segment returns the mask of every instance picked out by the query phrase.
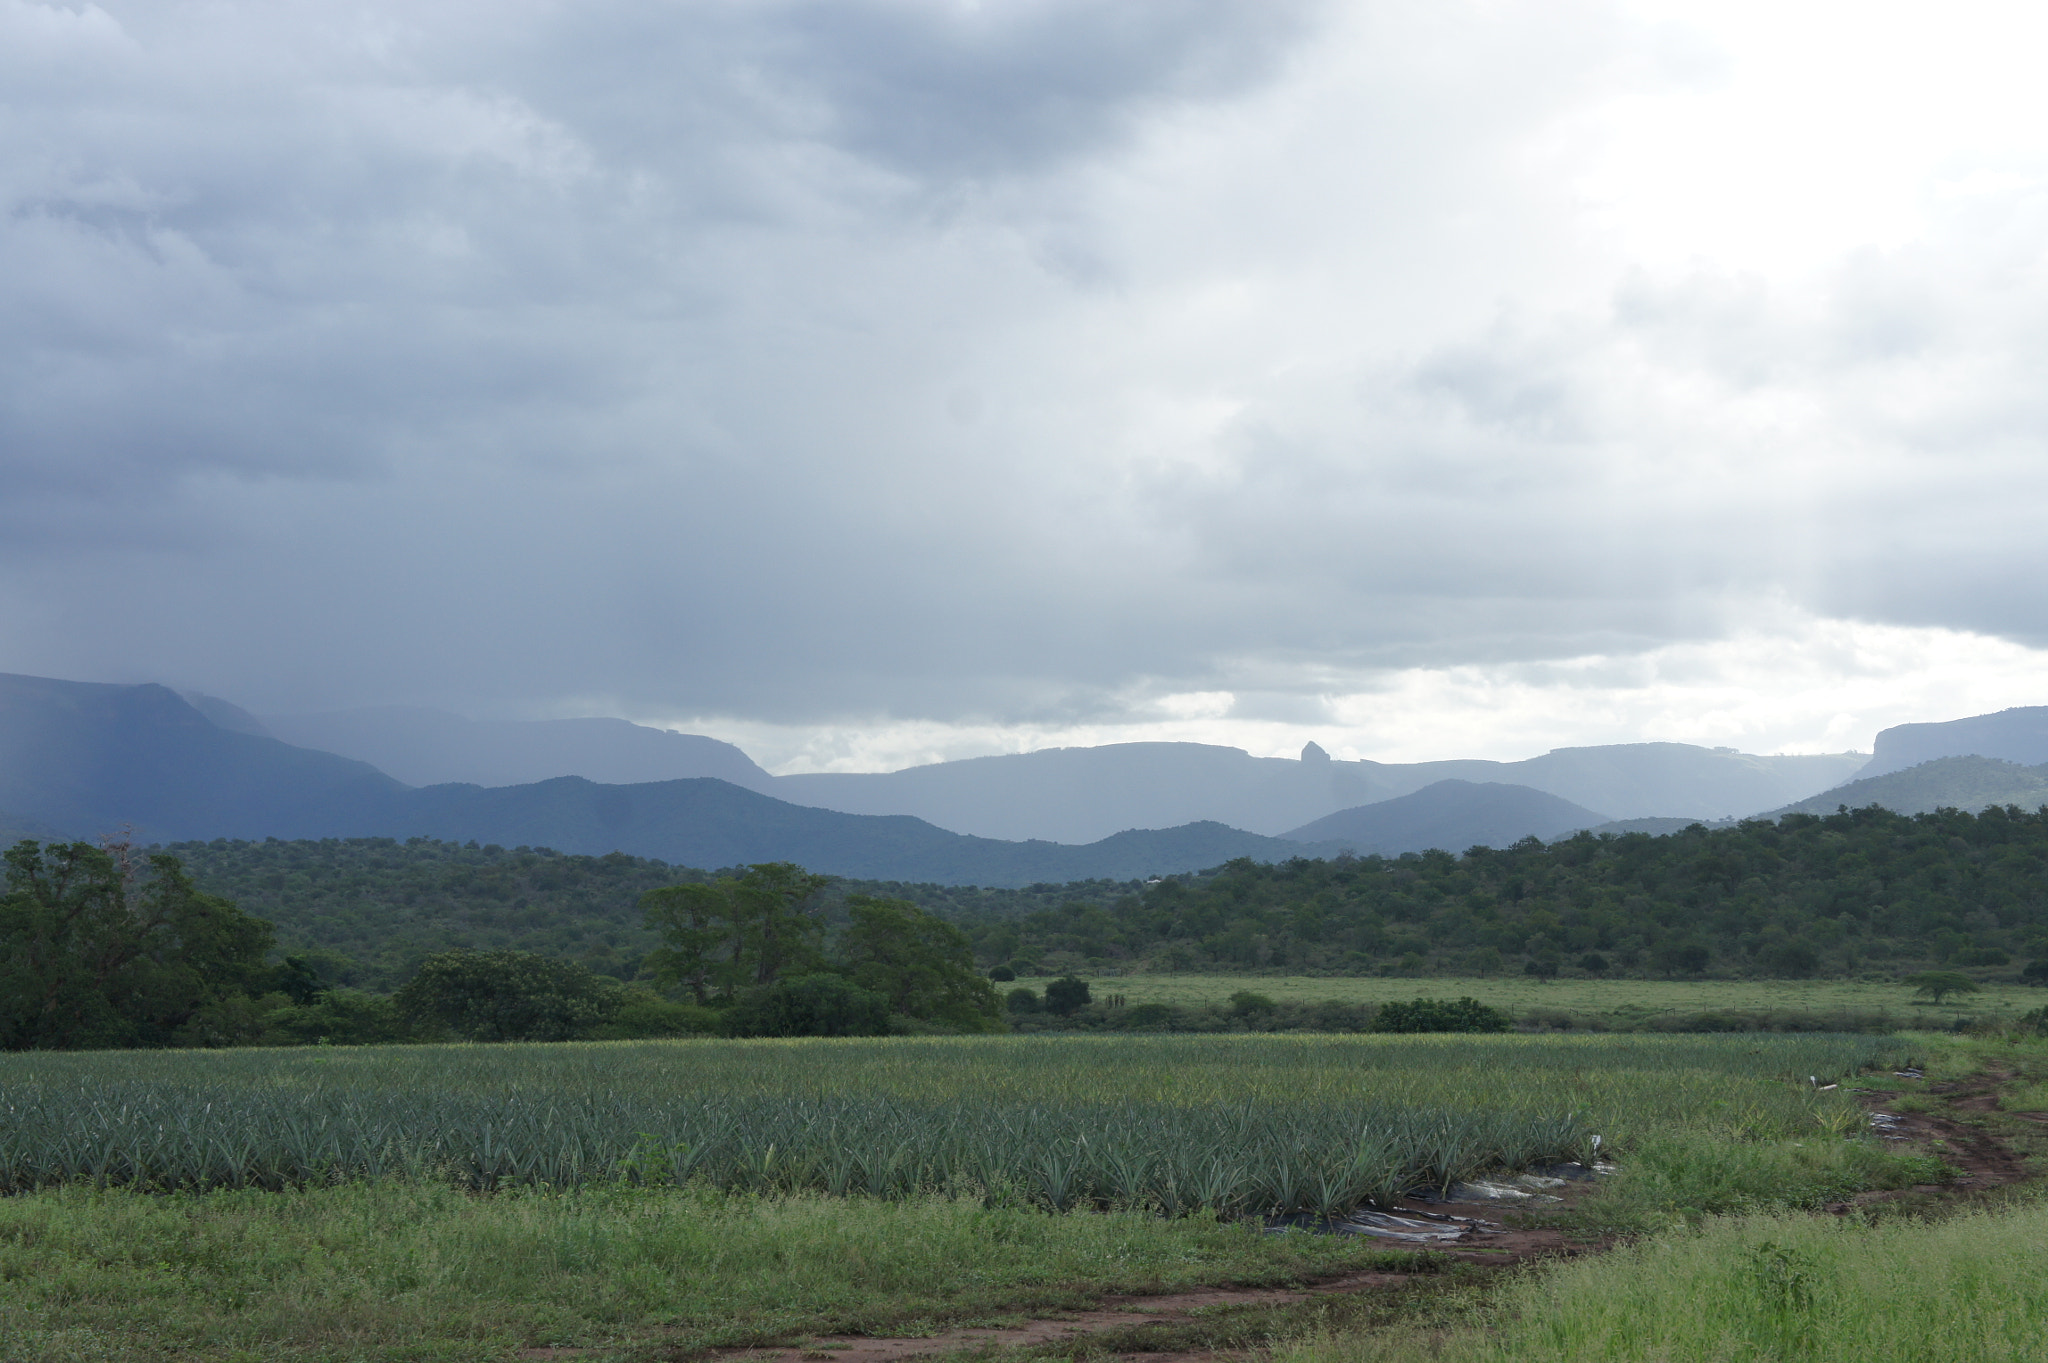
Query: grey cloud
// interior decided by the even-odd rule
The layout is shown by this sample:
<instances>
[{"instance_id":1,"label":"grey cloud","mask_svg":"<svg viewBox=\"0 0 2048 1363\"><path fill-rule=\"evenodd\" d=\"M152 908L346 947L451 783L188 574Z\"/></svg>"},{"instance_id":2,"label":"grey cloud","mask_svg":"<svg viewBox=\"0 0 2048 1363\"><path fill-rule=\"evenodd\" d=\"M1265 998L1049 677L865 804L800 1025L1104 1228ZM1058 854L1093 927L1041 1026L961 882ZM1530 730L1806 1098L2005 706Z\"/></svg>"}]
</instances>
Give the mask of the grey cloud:
<instances>
[{"instance_id":1,"label":"grey cloud","mask_svg":"<svg viewBox=\"0 0 2048 1363\"><path fill-rule=\"evenodd\" d=\"M1855 261L1814 304L1736 276L1654 277L1584 260L1512 165L1526 131L1614 80L1616 31L1590 6L1545 19L1545 61L1425 5L1363 11L1274 4L607 3L579 6L114 6L28 56L0 57L10 157L0 179L0 597L7 670L175 682L274 712L393 702L505 713L569 703L800 723L876 714L1011 723L1115 722L1173 690L1235 689L1240 717L1320 721L1324 696L1404 665L1543 659L1714 635L1744 603L1775 594L1871 618L1950 620L2037 638L2039 391L2048 299L1999 289L1967 223L1948 246Z\"/></svg>"},{"instance_id":2,"label":"grey cloud","mask_svg":"<svg viewBox=\"0 0 2048 1363\"><path fill-rule=\"evenodd\" d=\"M892 167L920 176L969 177L1040 169L1126 133L1136 115L1167 100L1207 100L1232 94L1267 75L1277 57L1301 34L1309 7L1294 0L1254 5L1235 0L1188 0L1152 5L1100 5L1081 0L1030 0L1016 4L937 7L896 0L857 4L811 2L792 7L785 43L791 69L829 101L834 140Z\"/></svg>"}]
</instances>

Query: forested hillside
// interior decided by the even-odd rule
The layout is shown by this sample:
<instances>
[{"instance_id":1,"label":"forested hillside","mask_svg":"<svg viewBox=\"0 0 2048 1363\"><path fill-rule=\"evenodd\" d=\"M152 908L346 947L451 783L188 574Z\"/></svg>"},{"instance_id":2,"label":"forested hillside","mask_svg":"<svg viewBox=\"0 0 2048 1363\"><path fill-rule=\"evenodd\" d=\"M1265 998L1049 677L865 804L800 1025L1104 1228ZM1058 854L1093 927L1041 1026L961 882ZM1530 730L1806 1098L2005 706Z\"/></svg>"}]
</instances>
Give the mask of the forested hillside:
<instances>
[{"instance_id":1,"label":"forested hillside","mask_svg":"<svg viewBox=\"0 0 2048 1363\"><path fill-rule=\"evenodd\" d=\"M2012 974L2027 960L2048 957L2048 813L2000 809L1905 816L1870 808L1824 817L1802 815L1667 836L1578 837L1546 846L1531 838L1508 849L1263 865L1239 861L1202 876L1169 879L1107 904L1074 903L1006 924L974 923L982 942L1013 930L1016 958L1050 968L1144 960L1154 969L1276 967L1294 970L1698 974L1708 972L1792 977L1943 965Z\"/></svg>"},{"instance_id":2,"label":"forested hillside","mask_svg":"<svg viewBox=\"0 0 2048 1363\"><path fill-rule=\"evenodd\" d=\"M259 842L228 840L170 845L199 886L276 925L280 949L306 958L327 982L386 992L407 980L428 955L455 948L524 950L579 960L601 972L627 978L656 939L643 925L638 898L651 888L711 878L703 873L626 855L574 856L527 848L482 847L423 839L364 838Z\"/></svg>"},{"instance_id":3,"label":"forested hillside","mask_svg":"<svg viewBox=\"0 0 2048 1363\"><path fill-rule=\"evenodd\" d=\"M200 887L275 925L280 949L307 959L327 982L386 992L404 982L431 954L460 947L482 950L509 948L575 959L602 973L629 980L657 938L645 926L639 899L650 888L712 879L709 873L618 853L592 856L416 839L354 839L185 842L170 846ZM906 898L954 919L1009 920L1078 896L1101 899L1133 887L1098 881L1016 890L841 880L833 907L854 893Z\"/></svg>"},{"instance_id":4,"label":"forested hillside","mask_svg":"<svg viewBox=\"0 0 2048 1363\"><path fill-rule=\"evenodd\" d=\"M2048 953L2048 814L2005 809L1906 816L1870 809L1660 836L1579 837L1545 847L1531 839L1508 849L1262 865L1241 860L1207 873L1146 883L1097 881L1009 890L842 880L838 892L905 897L968 928L982 962L1048 971L1218 968L1346 972L1507 972L1800 975L1903 971L1936 964L2007 976ZM176 844L199 886L275 923L282 948L310 956L335 983L394 988L430 953L455 947L512 947L578 959L603 972L629 979L653 942L637 901L648 888L708 878L706 873L616 854L598 857L415 840Z\"/></svg>"}]
</instances>

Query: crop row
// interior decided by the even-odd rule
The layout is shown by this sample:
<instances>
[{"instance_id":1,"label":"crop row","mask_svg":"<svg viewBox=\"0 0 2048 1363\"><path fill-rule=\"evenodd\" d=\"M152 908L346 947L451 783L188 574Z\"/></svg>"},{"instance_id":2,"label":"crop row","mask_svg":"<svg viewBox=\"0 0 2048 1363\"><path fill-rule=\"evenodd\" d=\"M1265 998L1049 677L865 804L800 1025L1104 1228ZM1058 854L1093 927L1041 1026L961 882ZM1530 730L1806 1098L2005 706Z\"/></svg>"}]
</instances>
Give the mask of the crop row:
<instances>
[{"instance_id":1,"label":"crop row","mask_svg":"<svg viewBox=\"0 0 2048 1363\"><path fill-rule=\"evenodd\" d=\"M404 1094L254 1094L136 1083L94 1093L18 1089L0 1099L0 1191L82 1181L162 1190L293 1186L387 1176L446 1178L481 1190L516 1185L574 1188L597 1182L707 1182L725 1189L902 1197L932 1191L1027 1199L1057 1211L1085 1204L1143 1206L1174 1215L1206 1207L1227 1214L1339 1213L1426 1184L1444 1184L1492 1167L1520 1167L1584 1154L1591 1132L1574 1116L1350 1104L1288 1109L1259 1104L1191 1108L1156 1104L988 1106L855 1098L658 1102L612 1094L567 1103L540 1096L420 1098Z\"/></svg>"}]
</instances>

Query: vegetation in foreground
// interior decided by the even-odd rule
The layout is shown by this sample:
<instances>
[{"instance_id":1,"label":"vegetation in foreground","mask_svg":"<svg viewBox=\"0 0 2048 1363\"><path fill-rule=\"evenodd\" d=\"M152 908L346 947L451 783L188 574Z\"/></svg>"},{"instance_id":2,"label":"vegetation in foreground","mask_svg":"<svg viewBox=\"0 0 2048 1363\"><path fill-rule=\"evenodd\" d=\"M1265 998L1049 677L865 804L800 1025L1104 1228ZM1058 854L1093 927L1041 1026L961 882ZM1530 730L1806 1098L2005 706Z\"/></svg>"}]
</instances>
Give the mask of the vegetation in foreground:
<instances>
[{"instance_id":1,"label":"vegetation in foreground","mask_svg":"<svg viewBox=\"0 0 2048 1363\"><path fill-rule=\"evenodd\" d=\"M509 1193L480 1198L437 1184L388 1180L278 1194L248 1191L162 1197L76 1186L0 1202L0 1358L12 1363L89 1359L502 1359L534 1346L661 1342L667 1350L743 1345L827 1332L904 1332L1082 1304L1106 1292L1153 1292L1201 1283L1275 1283L1412 1259L1351 1238L1262 1235L1257 1225L1197 1217L1168 1221L1136 1211L1060 1217L932 1195L896 1200L718 1193L701 1187Z\"/></svg>"},{"instance_id":2,"label":"vegetation in foreground","mask_svg":"<svg viewBox=\"0 0 2048 1363\"><path fill-rule=\"evenodd\" d=\"M1276 1350L1273 1363L1581 1363L1585 1360L1800 1360L1804 1363L1966 1363L2043 1358L2042 1322L2048 1319L2048 1207L2037 1200L2003 1210L1981 1210L1935 1221L1772 1214L1722 1218L1618 1248L1605 1256L1561 1263L1508 1284L1480 1314L1488 1326L1423 1327L1316 1339Z\"/></svg>"},{"instance_id":3,"label":"vegetation in foreground","mask_svg":"<svg viewBox=\"0 0 2048 1363\"><path fill-rule=\"evenodd\" d=\"M1813 1148L1780 1146L1756 1163L1742 1149L1701 1144L1686 1152L1646 1151L1576 1218L1584 1227L1653 1231L1601 1256L1535 1265L1500 1280L1497 1289L1375 1332L1321 1331L1273 1349L1273 1363L1564 1363L1581 1359L1714 1361L1732 1358L1847 1363L1877 1358L1915 1363L2042 1358L2040 1321L2048 1316L2047 1203L2037 1185L1861 1205L1845 1215L1787 1215L1784 1209L1816 1206L1811 1196L1779 1199L1770 1190L1802 1182L1797 1174L1760 1177L1769 1163L1811 1155ZM2041 1099L2048 1094L2048 1047L2037 1033L2005 1027L1978 1036L1922 1036L1928 1081L1879 1074L1861 1079L1867 1087L1897 1091L1882 1104L1897 1111L1943 1111L1942 1089L1996 1082L1999 1107L1945 1111L2038 1162L2048 1154ZM1714 1166L1749 1168L1733 1180L1707 1178L1729 1192L1751 1183L1750 1194L1702 1207L1701 1175Z\"/></svg>"},{"instance_id":4,"label":"vegetation in foreground","mask_svg":"<svg viewBox=\"0 0 2048 1363\"><path fill-rule=\"evenodd\" d=\"M66 1076L78 1084L122 1084L169 1067L216 1084L216 1104L259 1093L360 1093L370 1081L474 1094L553 1090L570 1107L606 1082L675 1083L679 1057L716 1058L688 1080L714 1093L830 1095L843 1086L911 1099L960 1098L964 1084L1001 1102L1118 1091L1187 1104L1286 1104L1294 1094L1458 1091L1468 1103L1523 1097L1592 1071L1591 1098L1632 1104L1620 1138L1624 1169L1572 1215L1583 1232L1656 1232L1631 1250L1478 1285L1473 1270L1343 1237L1260 1234L1257 1221L1120 1209L1062 1216L957 1190L887 1198L638 1185L630 1173L577 1190L507 1187L486 1196L434 1178L391 1178L298 1188L150 1194L77 1182L0 1200L0 1359L17 1360L238 1358L308 1360L508 1359L540 1346L590 1347L593 1357L653 1359L720 1345L789 1344L830 1332L922 1335L947 1324L992 1323L1090 1305L1101 1293L1308 1280L1359 1267L1414 1272L1417 1288L1188 1326L1185 1345L1278 1353L1276 1363L1425 1358L2025 1358L2041 1308L2040 1220L1965 1219L1947 1224L1772 1217L1771 1210L1936 1177L1935 1161L1885 1148L1854 1123L1831 1136L1831 1095L1785 1082L1786 1068L1844 1062L1869 1038L1572 1037L944 1039L0 1056L0 1089ZM2048 1051L2016 1033L2012 1038L1925 1037L1907 1041L1937 1076L1992 1062L2040 1078ZM1370 1319L1371 1334L1331 1334L1330 1323Z\"/></svg>"},{"instance_id":5,"label":"vegetation in foreground","mask_svg":"<svg viewBox=\"0 0 2048 1363\"><path fill-rule=\"evenodd\" d=\"M1734 1141L1818 1139L1858 1128L1861 1112L1840 1090L1819 1092L1806 1081L1906 1059L1898 1042L1868 1037L1633 1038L1414 1035L1359 1037L952 1038L194 1052L23 1054L0 1057L0 1188L20 1190L84 1180L156 1188L295 1187L399 1173L486 1189L518 1185L569 1188L629 1177L651 1183L705 1182L733 1190L910 1196L933 1191L1063 1209L1093 1205L1236 1214L1339 1213L1412 1187L1591 1154L1593 1135L1624 1154L1663 1135L1693 1133Z\"/></svg>"}]
</instances>

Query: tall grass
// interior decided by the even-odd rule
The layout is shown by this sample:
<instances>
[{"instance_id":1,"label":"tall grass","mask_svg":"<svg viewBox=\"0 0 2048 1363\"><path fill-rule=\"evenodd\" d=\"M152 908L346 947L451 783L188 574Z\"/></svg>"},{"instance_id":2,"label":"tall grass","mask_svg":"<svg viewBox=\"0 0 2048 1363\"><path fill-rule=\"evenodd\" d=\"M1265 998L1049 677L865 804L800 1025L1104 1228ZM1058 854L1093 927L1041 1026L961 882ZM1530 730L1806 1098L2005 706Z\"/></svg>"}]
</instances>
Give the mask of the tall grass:
<instances>
[{"instance_id":1,"label":"tall grass","mask_svg":"<svg viewBox=\"0 0 2048 1363\"><path fill-rule=\"evenodd\" d=\"M74 1183L177 1189L302 1187L397 1175L480 1188L700 1181L729 1190L907 1197L936 1190L1065 1210L1086 1204L1231 1214L1336 1213L1419 1186L1587 1154L1597 1133L1611 1150L1680 1130L1755 1139L1841 1130L1854 1111L1844 1098L1787 1080L1894 1060L1895 1044L1865 1037L1316 1037L965 1039L716 1043L704 1042L197 1053L18 1055L0 1058L0 1191Z\"/></svg>"},{"instance_id":2,"label":"tall grass","mask_svg":"<svg viewBox=\"0 0 2048 1363\"><path fill-rule=\"evenodd\" d=\"M1530 1275L1505 1290L1491 1313L1494 1328L1327 1339L1278 1352L1275 1363L1405 1363L1426 1358L1445 1363L1582 1363L1592 1360L1659 1360L1663 1363L1799 1360L1815 1363L2001 1363L2048 1358L2042 1323L2048 1316L2048 1207L2038 1205L1965 1215L1931 1224L1903 1218L1869 1226L1850 1219L1781 1214L1712 1220L1696 1232L1664 1235L1595 1259L1572 1262Z\"/></svg>"},{"instance_id":3,"label":"tall grass","mask_svg":"<svg viewBox=\"0 0 2048 1363\"><path fill-rule=\"evenodd\" d=\"M1281 1283L1390 1262L1382 1247L1339 1237L1262 1235L1256 1225L1198 1216L1168 1222L1134 1212L1060 1218L936 1197L898 1200L723 1195L699 1188L473 1197L445 1185L387 1180L279 1195L231 1191L163 1197L71 1187L0 1200L0 1363L191 1363L195 1360L328 1363L518 1360L537 1346L583 1346L597 1359L692 1357L702 1351L832 1332L919 1333L956 1321L1087 1306L1100 1293L1162 1291L1216 1282Z\"/></svg>"}]
</instances>

